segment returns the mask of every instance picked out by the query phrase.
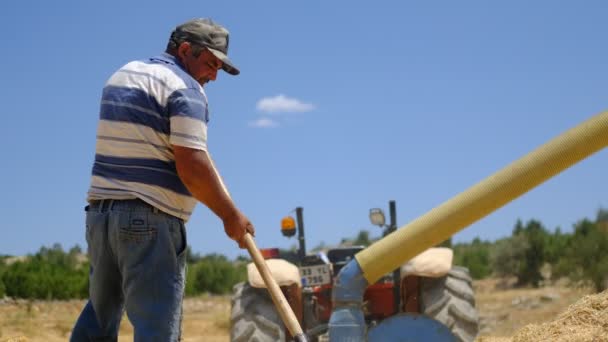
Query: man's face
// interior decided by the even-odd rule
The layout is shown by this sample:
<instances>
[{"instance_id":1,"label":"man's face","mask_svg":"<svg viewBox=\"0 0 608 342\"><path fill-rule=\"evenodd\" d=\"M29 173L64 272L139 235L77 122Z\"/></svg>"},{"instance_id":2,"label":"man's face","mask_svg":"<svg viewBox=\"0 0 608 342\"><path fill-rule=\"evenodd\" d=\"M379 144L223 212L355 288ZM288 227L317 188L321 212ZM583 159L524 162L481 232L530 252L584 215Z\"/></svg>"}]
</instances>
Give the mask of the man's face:
<instances>
[{"instance_id":1,"label":"man's face","mask_svg":"<svg viewBox=\"0 0 608 342\"><path fill-rule=\"evenodd\" d=\"M193 46L189 43L182 43L178 50L181 60L185 67L187 72L203 86L208 82L216 79L218 70L222 68L222 61L214 55L208 49L204 48L201 52L198 57L195 56Z\"/></svg>"}]
</instances>

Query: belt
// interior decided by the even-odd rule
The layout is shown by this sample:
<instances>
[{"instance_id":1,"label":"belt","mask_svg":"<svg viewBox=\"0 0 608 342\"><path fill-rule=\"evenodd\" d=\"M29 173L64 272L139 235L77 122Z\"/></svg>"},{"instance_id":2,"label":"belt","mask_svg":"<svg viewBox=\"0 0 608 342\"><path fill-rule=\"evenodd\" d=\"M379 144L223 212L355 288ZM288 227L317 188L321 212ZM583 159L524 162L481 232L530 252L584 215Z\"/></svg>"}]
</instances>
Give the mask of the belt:
<instances>
[{"instance_id":1,"label":"belt","mask_svg":"<svg viewBox=\"0 0 608 342\"><path fill-rule=\"evenodd\" d=\"M105 212L113 210L118 211L144 211L157 213L160 212L159 209L139 199L129 199L125 200L111 199L105 199L103 200L96 200L92 201L85 207L85 211L92 211Z\"/></svg>"}]
</instances>

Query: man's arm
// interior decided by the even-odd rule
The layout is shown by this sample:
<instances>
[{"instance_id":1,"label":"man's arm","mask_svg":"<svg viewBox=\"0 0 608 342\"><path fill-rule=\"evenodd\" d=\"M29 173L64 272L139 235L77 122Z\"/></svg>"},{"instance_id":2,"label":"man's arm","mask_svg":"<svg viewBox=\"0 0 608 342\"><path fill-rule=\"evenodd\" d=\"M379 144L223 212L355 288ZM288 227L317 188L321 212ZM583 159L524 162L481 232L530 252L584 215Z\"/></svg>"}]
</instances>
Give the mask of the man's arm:
<instances>
[{"instance_id":1,"label":"man's arm","mask_svg":"<svg viewBox=\"0 0 608 342\"><path fill-rule=\"evenodd\" d=\"M225 230L227 235L238 242L240 247L243 249L242 238L246 232L254 234L254 230L253 226L247 217L236 207L223 183L221 178L210 157L206 151L189 148L176 145L172 145L175 158L177 171L180 178L190 192L196 199L204 204L218 216L223 221Z\"/></svg>"}]
</instances>

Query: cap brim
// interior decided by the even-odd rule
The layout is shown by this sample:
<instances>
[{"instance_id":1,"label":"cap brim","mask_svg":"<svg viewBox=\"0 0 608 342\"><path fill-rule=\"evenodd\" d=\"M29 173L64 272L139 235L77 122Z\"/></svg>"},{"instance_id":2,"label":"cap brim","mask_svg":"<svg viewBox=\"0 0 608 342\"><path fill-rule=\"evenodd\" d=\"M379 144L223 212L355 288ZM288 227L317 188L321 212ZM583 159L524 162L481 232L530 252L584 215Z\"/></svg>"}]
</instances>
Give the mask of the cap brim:
<instances>
[{"instance_id":1,"label":"cap brim","mask_svg":"<svg viewBox=\"0 0 608 342\"><path fill-rule=\"evenodd\" d=\"M209 51L213 53L216 57L222 61L222 69L226 72L232 75L237 75L241 72L239 70L227 56L227 55L220 51L212 48L207 47Z\"/></svg>"}]
</instances>

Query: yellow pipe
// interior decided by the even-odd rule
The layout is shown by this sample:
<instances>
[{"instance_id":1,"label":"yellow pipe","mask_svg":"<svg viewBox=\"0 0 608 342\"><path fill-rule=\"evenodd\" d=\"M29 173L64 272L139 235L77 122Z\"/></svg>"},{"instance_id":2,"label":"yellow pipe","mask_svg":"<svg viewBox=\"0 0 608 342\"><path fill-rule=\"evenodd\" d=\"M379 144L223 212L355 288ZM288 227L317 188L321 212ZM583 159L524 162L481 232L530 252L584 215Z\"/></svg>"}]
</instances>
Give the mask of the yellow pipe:
<instances>
[{"instance_id":1,"label":"yellow pipe","mask_svg":"<svg viewBox=\"0 0 608 342\"><path fill-rule=\"evenodd\" d=\"M463 192L365 249L355 256L368 283L372 284L385 274L395 269L423 251L445 240L457 232L501 207L569 167L608 145L608 112L603 112L569 130Z\"/></svg>"}]
</instances>

